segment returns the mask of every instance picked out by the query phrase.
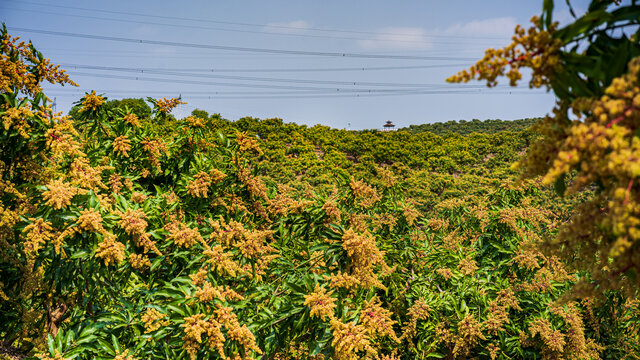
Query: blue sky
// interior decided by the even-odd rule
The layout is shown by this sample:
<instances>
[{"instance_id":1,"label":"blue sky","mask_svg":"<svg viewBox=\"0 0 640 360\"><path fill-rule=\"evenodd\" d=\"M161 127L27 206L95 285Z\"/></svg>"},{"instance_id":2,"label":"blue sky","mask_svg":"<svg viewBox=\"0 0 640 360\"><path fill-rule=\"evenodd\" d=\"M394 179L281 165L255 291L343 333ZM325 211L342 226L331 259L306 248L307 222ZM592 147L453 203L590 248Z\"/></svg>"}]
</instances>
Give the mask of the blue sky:
<instances>
[{"instance_id":1,"label":"blue sky","mask_svg":"<svg viewBox=\"0 0 640 360\"><path fill-rule=\"evenodd\" d=\"M58 110L66 112L85 92L94 89L112 99L128 97L172 97L180 95L187 103L173 113L179 117L186 116L196 107L232 120L245 116L264 118L278 117L287 122L355 129L378 128L388 119L399 126L462 119L513 119L542 116L550 111L554 103L554 96L539 89L529 91L526 82L516 89L503 86L488 90L479 83L460 85L445 84L445 78L482 56L484 49L508 44L515 24L527 24L532 15L539 14L542 1L478 1L474 0L368 1L149 1L30 1L0 0L0 15L12 34L30 40L47 56L67 69L80 88L45 87L50 97L56 97ZM564 1L557 1L556 17L561 21L569 21L569 16ZM577 12L586 7L586 1L572 1ZM72 34L68 36L29 31L29 29ZM96 37L120 38L117 42ZM287 50L282 54L271 50Z\"/></svg>"}]
</instances>

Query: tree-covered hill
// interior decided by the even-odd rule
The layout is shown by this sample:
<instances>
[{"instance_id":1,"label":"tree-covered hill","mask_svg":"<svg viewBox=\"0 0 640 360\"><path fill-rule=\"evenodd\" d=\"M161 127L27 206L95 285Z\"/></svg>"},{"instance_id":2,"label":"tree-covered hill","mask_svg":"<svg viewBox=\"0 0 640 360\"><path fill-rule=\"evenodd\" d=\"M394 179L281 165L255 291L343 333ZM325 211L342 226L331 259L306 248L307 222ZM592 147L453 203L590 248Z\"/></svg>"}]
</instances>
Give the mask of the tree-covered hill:
<instances>
[{"instance_id":1,"label":"tree-covered hill","mask_svg":"<svg viewBox=\"0 0 640 360\"><path fill-rule=\"evenodd\" d=\"M420 210L427 210L441 200L463 195L484 194L505 179L512 178L517 174L509 168L538 136L531 131L506 132L491 134L475 133L464 136L454 133L447 133L441 136L428 132L412 132L402 131L384 132L375 130L365 131L349 131L318 125L311 127L284 122L280 119L260 119L247 117L234 121L223 119L216 114L210 116L202 110L195 110L192 116L206 119L207 124L203 131L213 137L217 131L233 137L236 133L259 144L261 149L258 159L261 165L261 175L270 180L303 189L307 186L327 190L336 185L337 179L351 176L367 180L377 186L382 186L377 175L387 173L395 179L411 198L419 199ZM176 136L174 123L170 121L157 128L162 133Z\"/></svg>"},{"instance_id":2,"label":"tree-covered hill","mask_svg":"<svg viewBox=\"0 0 640 360\"><path fill-rule=\"evenodd\" d=\"M194 118L202 119L206 124L202 130L208 137L215 137L217 132L230 136L241 136L260 145L261 152L258 157L261 175L266 179L302 190L309 186L318 189L328 190L337 184L337 179L351 176L367 180L377 186L381 186L378 174L385 173L392 175L410 198L417 199L419 210L428 211L441 200L460 196L486 194L504 179L513 178L516 174L510 167L537 137L536 133L526 130L481 133L474 131L464 136L452 131L445 131L440 135L431 132L405 131L384 132L375 130L361 131L350 131L318 125L310 127L293 123L285 123L281 118L263 119L247 117L232 121L223 118L219 115L196 109L191 113ZM106 111L118 111L145 114L152 110L142 99L108 100L104 104ZM178 136L175 117L167 116L163 122L150 124L156 132L169 136ZM70 112L72 118L77 117L80 105ZM532 118L520 122L532 122ZM148 121L141 115L141 121Z\"/></svg>"},{"instance_id":3,"label":"tree-covered hill","mask_svg":"<svg viewBox=\"0 0 640 360\"><path fill-rule=\"evenodd\" d=\"M431 123L427 124L411 125L408 127L399 129L400 131L421 132L429 132L440 135L444 135L450 133L456 133L462 135L466 135L474 133L478 133L493 134L506 131L518 132L527 130L541 118L525 118L527 119L510 120L490 119L482 121L477 119L469 121L463 120Z\"/></svg>"}]
</instances>

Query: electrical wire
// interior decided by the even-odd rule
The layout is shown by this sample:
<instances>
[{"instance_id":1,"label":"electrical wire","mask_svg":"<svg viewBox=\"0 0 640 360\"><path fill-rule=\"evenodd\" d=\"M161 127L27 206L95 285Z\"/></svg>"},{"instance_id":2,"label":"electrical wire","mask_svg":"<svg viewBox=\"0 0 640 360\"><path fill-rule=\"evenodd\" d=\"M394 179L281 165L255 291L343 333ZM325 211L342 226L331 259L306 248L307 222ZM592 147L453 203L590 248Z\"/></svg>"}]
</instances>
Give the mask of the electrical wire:
<instances>
[{"instance_id":1,"label":"electrical wire","mask_svg":"<svg viewBox=\"0 0 640 360\"><path fill-rule=\"evenodd\" d=\"M341 52L329 52L313 51L264 48L246 47L219 45L189 43L130 38L77 33L15 27L9 27L14 31L18 31L48 35L110 41L156 45L190 48L246 52L311 56L353 58L384 59L409 60L427 60L432 61L436 60L447 61L472 61L476 58L455 57L447 56L424 56L402 55L376 54L372 54Z\"/></svg>"},{"instance_id":2,"label":"electrical wire","mask_svg":"<svg viewBox=\"0 0 640 360\"><path fill-rule=\"evenodd\" d=\"M21 1L21 4L29 4L41 6L54 7L68 9L106 13L120 15L134 16L170 20L178 20L195 22L221 24L264 28L266 27L283 29L288 30L301 30L298 27L274 24L261 24L241 22L234 22L206 19L202 19L183 17L155 15L120 11L109 10L71 6L59 5L48 3L28 1ZM391 35L395 36L402 35L413 35L413 34L389 32L376 32L368 31L346 30L308 27L303 30L312 31L335 33L368 34L366 35ZM503 40L501 37L479 36L436 35L425 35L426 37L449 38L474 39Z\"/></svg>"},{"instance_id":3,"label":"electrical wire","mask_svg":"<svg viewBox=\"0 0 640 360\"><path fill-rule=\"evenodd\" d=\"M401 93L393 93L381 94L377 93L349 94L313 94L291 95L259 95L239 96L235 95L231 96L221 95L204 95L182 96L182 100L197 99L235 99L239 100L280 99L311 99L334 98L353 98L376 97L424 95L505 95L542 95L546 94L545 92L525 91L476 91L463 90L459 91L409 91ZM53 96L70 97L75 94L57 94L53 93L48 96ZM113 96L119 93L112 93Z\"/></svg>"},{"instance_id":4,"label":"electrical wire","mask_svg":"<svg viewBox=\"0 0 640 360\"><path fill-rule=\"evenodd\" d=\"M7 8L14 11L33 13L40 13L50 15L62 16L79 18L137 24L161 26L216 31L257 34L262 35L285 36L292 37L315 38L368 41L402 43L413 43L426 45L435 44L470 44L470 42L452 42L451 40L441 41L410 40L400 38L404 36L416 37L416 34L407 35L391 33L384 35L392 38L379 37L371 38L340 36L322 35L291 33L283 33L264 31L221 28L204 26L179 24L174 24L114 18L108 18L90 15L83 15L37 10L20 9L11 7ZM477 44L477 39L468 39L475 44Z\"/></svg>"},{"instance_id":5,"label":"electrical wire","mask_svg":"<svg viewBox=\"0 0 640 360\"><path fill-rule=\"evenodd\" d=\"M200 95L272 95L329 94L334 94L338 92L336 89L328 88L320 88L312 90L280 90L240 91L218 90L196 91L191 90L179 91L174 89L160 90L130 90L116 89L80 88L59 88L45 88L46 93L53 92L64 94L72 94L83 95L91 91L103 94L116 93L120 94L124 93L133 95L138 94L145 95L160 94L164 95L169 94ZM378 90L359 89L356 91L349 91L343 88L341 93L379 93L422 91L421 89L387 89L383 91ZM480 85L478 87L461 89L459 90L482 90L487 87ZM429 91L441 90L447 90L446 87L429 89Z\"/></svg>"},{"instance_id":6,"label":"electrical wire","mask_svg":"<svg viewBox=\"0 0 640 360\"><path fill-rule=\"evenodd\" d=\"M208 85L252 88L275 89L300 90L329 90L339 92L365 92L369 93L378 92L387 92L403 90L404 89L365 89L343 88L314 87L306 86L278 85L255 84L220 82L205 81L178 79L160 78L141 76L129 76L110 74L103 74L89 73L73 71L69 71L69 74L74 76L95 77L111 79L116 79L140 81L159 82L170 84L176 83L198 85ZM484 88L481 84L476 86Z\"/></svg>"},{"instance_id":7,"label":"electrical wire","mask_svg":"<svg viewBox=\"0 0 640 360\"><path fill-rule=\"evenodd\" d=\"M256 72L342 72L355 71L355 72L366 71L406 70L424 69L437 68L447 68L451 67L456 68L460 68L470 65L468 64L439 64L437 65L396 66L389 66L369 67L365 66L361 67L344 67L340 68L336 67L332 68L248 68L244 69L238 68L143 68L142 70L174 71L197 72L205 72L218 73L229 72L233 73Z\"/></svg>"},{"instance_id":8,"label":"electrical wire","mask_svg":"<svg viewBox=\"0 0 640 360\"><path fill-rule=\"evenodd\" d=\"M155 74L187 77L208 78L234 80L264 82L277 82L307 84L338 85L349 86L371 86L378 87L382 86L391 87L440 87L444 84L404 83L369 82L363 81L346 81L324 80L300 79L264 77L208 74L210 73L201 74L195 74L187 72L160 70L145 68L102 66L82 64L69 64L64 63L60 65L68 71L75 69L83 69L105 71L130 72ZM463 88L466 85L456 85Z\"/></svg>"},{"instance_id":9,"label":"electrical wire","mask_svg":"<svg viewBox=\"0 0 640 360\"><path fill-rule=\"evenodd\" d=\"M427 69L436 68L461 68L469 66L469 64L439 64L435 65L398 66L388 66L370 67L366 66L358 67L344 67L322 68L217 68L213 67L209 68L153 68L131 68L143 71L174 71L214 73L234 73L257 72L347 72L351 71L355 72L368 71L405 70ZM60 64L63 66L78 66L75 64Z\"/></svg>"}]
</instances>

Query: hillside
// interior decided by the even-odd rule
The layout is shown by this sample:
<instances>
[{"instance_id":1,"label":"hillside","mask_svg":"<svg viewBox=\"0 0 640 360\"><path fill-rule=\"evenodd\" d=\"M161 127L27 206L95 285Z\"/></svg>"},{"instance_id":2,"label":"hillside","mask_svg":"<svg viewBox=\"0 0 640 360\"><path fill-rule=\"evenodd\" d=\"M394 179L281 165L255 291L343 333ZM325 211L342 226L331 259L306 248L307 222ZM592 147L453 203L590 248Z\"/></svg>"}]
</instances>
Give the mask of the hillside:
<instances>
[{"instance_id":1,"label":"hillside","mask_svg":"<svg viewBox=\"0 0 640 360\"><path fill-rule=\"evenodd\" d=\"M528 119L508 120L491 119L482 121L475 119L470 121L462 120L456 121L438 122L426 124L414 125L404 128L398 129L413 132L429 132L440 135L444 135L450 133L454 133L462 135L467 135L475 133L493 134L506 131L518 132L527 130L538 121L542 118L526 118Z\"/></svg>"},{"instance_id":2,"label":"hillside","mask_svg":"<svg viewBox=\"0 0 640 360\"><path fill-rule=\"evenodd\" d=\"M227 121L215 115L207 118L211 125L211 137L218 131L231 136L238 132L260 144L261 152L258 160L261 165L261 175L268 179L302 189L307 185L320 190L330 189L337 184L338 179L361 178L378 187L385 186L377 176L385 172L395 178L401 188L406 189L406 194L419 202L419 208L426 211L441 200L464 195L486 194L499 183L516 175L510 167L537 136L527 131L486 134L476 133L466 136L450 133L441 136L426 132L415 133L403 131L386 132L376 131L363 131L359 132L335 129L324 126L307 127L291 123L285 123L280 119L269 119L243 118L236 121ZM196 111L203 119L205 113Z\"/></svg>"},{"instance_id":3,"label":"hillside","mask_svg":"<svg viewBox=\"0 0 640 360\"><path fill-rule=\"evenodd\" d=\"M383 186L377 176L382 172L393 176L409 197L417 200L419 210L429 211L434 205L442 200L460 196L486 194L498 184L516 174L510 167L537 137L533 132L519 129L533 120L475 122L462 123L450 122L440 124L441 135L420 131L348 131L319 125L311 127L284 122L280 119L260 119L247 117L232 121L222 118L217 114L210 115L204 110L194 110L192 116L206 121L208 125L203 131L210 137L215 137L218 131L230 137L241 132L243 137L256 140L261 150L258 160L261 165L260 172L266 180L288 185L301 191L308 186L325 191L337 185L339 179L357 178L364 179L376 186ZM105 102L106 111L132 111L144 119L152 109L141 99L124 99ZM178 136L175 132L175 119L171 117L157 128L165 135ZM475 129L464 136L455 132L461 129ZM485 133L476 130L489 127L493 130ZM79 106L72 110L71 115L76 116ZM508 129L500 133L499 128Z\"/></svg>"}]
</instances>

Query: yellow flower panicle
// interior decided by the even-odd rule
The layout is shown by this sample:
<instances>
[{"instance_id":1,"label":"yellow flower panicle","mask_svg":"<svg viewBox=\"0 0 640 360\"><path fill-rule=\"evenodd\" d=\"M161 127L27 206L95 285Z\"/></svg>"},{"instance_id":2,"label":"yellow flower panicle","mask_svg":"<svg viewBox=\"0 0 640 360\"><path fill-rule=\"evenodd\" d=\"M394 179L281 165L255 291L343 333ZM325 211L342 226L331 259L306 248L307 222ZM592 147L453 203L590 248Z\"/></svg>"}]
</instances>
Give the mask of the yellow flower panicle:
<instances>
[{"instance_id":1,"label":"yellow flower panicle","mask_svg":"<svg viewBox=\"0 0 640 360\"><path fill-rule=\"evenodd\" d=\"M73 122L68 116L56 119L52 128L48 129L45 136L46 138L48 148L51 150L53 159L60 160L65 156L83 156L84 154L81 150L81 144L77 139L78 133L73 126Z\"/></svg>"},{"instance_id":2,"label":"yellow flower panicle","mask_svg":"<svg viewBox=\"0 0 640 360\"><path fill-rule=\"evenodd\" d=\"M0 45L2 48L2 56L0 56L0 91L8 93L20 92L32 96L42 91L41 82L46 81L53 84L79 86L71 80L64 70L60 70L58 65L53 65L48 58L39 59L36 52L33 51L29 44L22 41L19 42L20 37L14 37L5 32L0 40ZM15 54L15 57L8 54ZM33 69L38 70L33 73Z\"/></svg>"},{"instance_id":3,"label":"yellow flower panicle","mask_svg":"<svg viewBox=\"0 0 640 360\"><path fill-rule=\"evenodd\" d=\"M483 325L488 331L491 335L496 335L500 332L505 331L504 325L509 322L508 313L508 308L502 305L496 300L490 300L488 303L488 312L487 318Z\"/></svg>"},{"instance_id":4,"label":"yellow flower panicle","mask_svg":"<svg viewBox=\"0 0 640 360\"><path fill-rule=\"evenodd\" d=\"M166 240L172 241L177 245L181 247L188 248L196 244L205 242L197 228L189 228L186 224L179 222L171 222L164 227L169 233Z\"/></svg>"},{"instance_id":5,"label":"yellow flower panicle","mask_svg":"<svg viewBox=\"0 0 640 360\"><path fill-rule=\"evenodd\" d=\"M258 354L262 353L261 349L257 346L254 334L248 329L246 325L240 325L235 324L229 328L227 333L230 339L235 341L242 346L245 352L253 351Z\"/></svg>"},{"instance_id":6,"label":"yellow flower panicle","mask_svg":"<svg viewBox=\"0 0 640 360\"><path fill-rule=\"evenodd\" d=\"M145 151L152 166L155 167L158 172L161 171L161 157L163 153L167 156L169 156L169 149L166 143L161 139L156 138L152 139L148 138L140 142L143 146L143 150Z\"/></svg>"},{"instance_id":7,"label":"yellow flower panicle","mask_svg":"<svg viewBox=\"0 0 640 360\"><path fill-rule=\"evenodd\" d=\"M90 161L87 157L82 156L74 159L71 165L69 174L71 179L71 183L82 188L94 190L94 192L98 192L101 189L107 189L107 186L102 181L102 175L103 171L113 169L112 167L107 165L91 166Z\"/></svg>"},{"instance_id":8,"label":"yellow flower panicle","mask_svg":"<svg viewBox=\"0 0 640 360\"><path fill-rule=\"evenodd\" d=\"M526 67L532 70L532 77L529 84L530 87L550 86L550 76L560 70L560 59L559 55L562 41L551 36L557 28L557 23L552 24L548 30L543 30L539 17L532 17L531 22L535 25L526 30L518 25L515 30L512 44L502 49L487 49L484 57L468 70L459 73L446 80L452 83L467 82L473 79L486 80L489 87L497 85L497 78L503 76L508 78L511 86L516 86L522 75L519 69Z\"/></svg>"},{"instance_id":9,"label":"yellow flower panicle","mask_svg":"<svg viewBox=\"0 0 640 360\"><path fill-rule=\"evenodd\" d=\"M640 122L640 57L629 61L626 73L614 79L601 96L594 98L578 98L572 101L559 102L552 115L546 117L538 126L539 130L545 137L533 146L518 166L524 170L524 176L531 177L541 175L544 184L566 182L564 177L574 172L567 190L570 194L591 189L594 183L599 183L602 189L588 201L575 205L575 214L568 223L563 226L554 242L547 242L545 253L553 253L571 261L578 268L588 269L601 291L611 288L623 289L629 296L635 296L639 283L624 275L628 272L640 273L640 267L637 260L640 255L640 194L640 140L635 134ZM531 266L535 266L531 251L520 258ZM581 285L580 297L595 290L593 286L587 287ZM568 116L571 111L577 120L571 121Z\"/></svg>"},{"instance_id":10,"label":"yellow flower panicle","mask_svg":"<svg viewBox=\"0 0 640 360\"><path fill-rule=\"evenodd\" d=\"M185 317L183 326L185 335L183 337L184 342L183 346L192 360L196 359L197 354L201 348L202 336L207 334L207 331L211 324L204 320L205 314L197 314L190 317Z\"/></svg>"},{"instance_id":11,"label":"yellow flower panicle","mask_svg":"<svg viewBox=\"0 0 640 360\"><path fill-rule=\"evenodd\" d=\"M119 353L115 356L113 360L136 360L133 355L130 355L128 349L125 349L123 352Z\"/></svg>"},{"instance_id":12,"label":"yellow flower panicle","mask_svg":"<svg viewBox=\"0 0 640 360\"><path fill-rule=\"evenodd\" d=\"M184 120L190 127L195 128L204 128L207 122L207 120L191 115L184 119Z\"/></svg>"},{"instance_id":13,"label":"yellow flower panicle","mask_svg":"<svg viewBox=\"0 0 640 360\"><path fill-rule=\"evenodd\" d=\"M128 209L125 213L121 213L120 216L121 218L119 224L122 229L129 235L141 235L145 233L148 224L145 219L146 219L146 215L142 209Z\"/></svg>"},{"instance_id":14,"label":"yellow flower panicle","mask_svg":"<svg viewBox=\"0 0 640 360\"><path fill-rule=\"evenodd\" d=\"M338 207L338 206L337 202L333 199L328 199L324 204L322 207L326 214L329 218L331 220L337 222L341 221L341 211Z\"/></svg>"},{"instance_id":15,"label":"yellow flower panicle","mask_svg":"<svg viewBox=\"0 0 640 360\"><path fill-rule=\"evenodd\" d=\"M407 203L402 205L403 215L405 219L405 220L409 226L413 226L415 224L416 220L420 218L422 215L420 211L415 208L414 204L410 203Z\"/></svg>"},{"instance_id":16,"label":"yellow flower panicle","mask_svg":"<svg viewBox=\"0 0 640 360\"><path fill-rule=\"evenodd\" d=\"M260 148L258 141L255 137L250 136L245 132L237 132L236 135L236 142L239 146L240 153L248 152L252 152L258 155L262 155L262 151Z\"/></svg>"},{"instance_id":17,"label":"yellow flower panicle","mask_svg":"<svg viewBox=\"0 0 640 360\"><path fill-rule=\"evenodd\" d=\"M212 182L212 178L208 173L204 172L200 172L193 176L193 180L187 184L187 193L192 196L196 198L208 198L208 193L209 187Z\"/></svg>"},{"instance_id":18,"label":"yellow flower panicle","mask_svg":"<svg viewBox=\"0 0 640 360\"><path fill-rule=\"evenodd\" d=\"M447 280L448 280L454 276L453 272L450 269L446 268L439 268L441 269L437 269L436 272Z\"/></svg>"},{"instance_id":19,"label":"yellow flower panicle","mask_svg":"<svg viewBox=\"0 0 640 360\"><path fill-rule=\"evenodd\" d=\"M267 190L266 186L263 181L259 178L251 175L250 169L241 166L238 170L238 177L241 182L246 185L247 189L253 198L259 199L263 199L268 200Z\"/></svg>"},{"instance_id":20,"label":"yellow flower panicle","mask_svg":"<svg viewBox=\"0 0 640 360\"><path fill-rule=\"evenodd\" d=\"M102 97L98 95L96 95L95 91L91 91L91 93L86 94L82 102L82 108L78 111L81 112L90 111L94 111L96 110L105 103L105 99Z\"/></svg>"},{"instance_id":21,"label":"yellow flower panicle","mask_svg":"<svg viewBox=\"0 0 640 360\"><path fill-rule=\"evenodd\" d=\"M29 123L31 118L34 117L34 113L31 111L31 107L28 103L27 105L17 108L12 107L8 109L3 113L2 118L3 125L5 130L9 131L10 129L17 130L22 137L26 139L30 138L29 132L31 128Z\"/></svg>"},{"instance_id":22,"label":"yellow flower panicle","mask_svg":"<svg viewBox=\"0 0 640 360\"><path fill-rule=\"evenodd\" d=\"M57 210L60 209L65 208L71 205L71 200L75 195L84 193L84 191L70 184L66 183L61 179L53 180L46 185L47 189L42 195L46 205L50 206Z\"/></svg>"},{"instance_id":23,"label":"yellow flower panicle","mask_svg":"<svg viewBox=\"0 0 640 360\"><path fill-rule=\"evenodd\" d=\"M201 288L198 288L195 293L194 296L203 302L211 302L216 299L217 299L223 302L226 301L237 301L242 300L245 298L227 286L220 286L212 287L209 281L204 281Z\"/></svg>"},{"instance_id":24,"label":"yellow flower panicle","mask_svg":"<svg viewBox=\"0 0 640 360\"><path fill-rule=\"evenodd\" d=\"M210 248L205 249L204 253L208 258L207 263L214 267L212 268L221 274L228 275L234 277L241 272L241 268L239 264L232 259L232 254L224 251L223 246L217 245Z\"/></svg>"},{"instance_id":25,"label":"yellow flower panicle","mask_svg":"<svg viewBox=\"0 0 640 360\"><path fill-rule=\"evenodd\" d=\"M429 318L431 313L431 309L429 305L422 299L418 299L407 311L407 316L409 320L403 328L402 337L401 335L400 339L405 339L411 340L416 336L417 332L418 321L423 320Z\"/></svg>"},{"instance_id":26,"label":"yellow flower panicle","mask_svg":"<svg viewBox=\"0 0 640 360\"><path fill-rule=\"evenodd\" d=\"M134 127L141 127L141 123L137 115L135 114L126 114L123 118L124 121L128 124Z\"/></svg>"},{"instance_id":27,"label":"yellow flower panicle","mask_svg":"<svg viewBox=\"0 0 640 360\"><path fill-rule=\"evenodd\" d=\"M125 258L125 245L117 241L115 236L111 234L107 234L104 238L98 245L95 256L103 259L105 265L108 266L111 264L116 265L120 264Z\"/></svg>"},{"instance_id":28,"label":"yellow flower panicle","mask_svg":"<svg viewBox=\"0 0 640 360\"><path fill-rule=\"evenodd\" d=\"M236 245L239 249L241 254L248 259L252 259L265 258L270 253L276 250L267 243L273 234L273 231L269 230L256 230L252 231L246 231Z\"/></svg>"},{"instance_id":29,"label":"yellow flower panicle","mask_svg":"<svg viewBox=\"0 0 640 360\"><path fill-rule=\"evenodd\" d=\"M365 208L369 208L381 199L380 195L377 192L374 188L368 185L362 181L357 181L352 178L349 185L351 189L356 200L357 204Z\"/></svg>"},{"instance_id":30,"label":"yellow flower panicle","mask_svg":"<svg viewBox=\"0 0 640 360\"><path fill-rule=\"evenodd\" d=\"M376 297L364 302L363 307L360 313L360 322L367 330L370 336L388 337L396 342L400 342L393 328L396 321L391 320L392 312L386 309L382 308L380 300Z\"/></svg>"},{"instance_id":31,"label":"yellow flower panicle","mask_svg":"<svg viewBox=\"0 0 640 360\"><path fill-rule=\"evenodd\" d=\"M116 153L120 156L125 157L129 157L128 153L131 149L131 142L128 138L128 137L123 135L118 137L114 139L113 144L113 148Z\"/></svg>"},{"instance_id":32,"label":"yellow flower panicle","mask_svg":"<svg viewBox=\"0 0 640 360\"><path fill-rule=\"evenodd\" d=\"M192 281L195 286L199 286L203 285L208 276L209 272L208 271L208 267L204 266L206 267L201 268L194 274L190 274L189 276L192 280Z\"/></svg>"},{"instance_id":33,"label":"yellow flower panicle","mask_svg":"<svg viewBox=\"0 0 640 360\"><path fill-rule=\"evenodd\" d=\"M152 240L146 230L148 224L146 220L146 215L142 209L128 209L125 213L117 212L115 213L120 216L119 226L128 234L132 236L137 245L143 247L145 253L152 251L157 254L161 254L161 252L157 247L156 243Z\"/></svg>"},{"instance_id":34,"label":"yellow flower panicle","mask_svg":"<svg viewBox=\"0 0 640 360\"><path fill-rule=\"evenodd\" d=\"M305 296L305 300L304 305L309 307L311 309L310 313L311 317L318 317L324 320L326 316L326 318L332 319L334 316L334 310L336 306L336 299L332 297L333 291L327 292L325 288L316 285L314 292Z\"/></svg>"},{"instance_id":35,"label":"yellow flower panicle","mask_svg":"<svg viewBox=\"0 0 640 360\"><path fill-rule=\"evenodd\" d=\"M176 98L162 98L164 99L160 99L156 100L156 104L160 113L164 114L168 114L176 107L181 104L186 104L186 102L183 102Z\"/></svg>"},{"instance_id":36,"label":"yellow flower panicle","mask_svg":"<svg viewBox=\"0 0 640 360\"><path fill-rule=\"evenodd\" d=\"M78 219L77 222L78 227L83 230L89 232L93 232L105 235L106 231L102 224L103 219L99 212L93 209L86 209L81 211L81 214Z\"/></svg>"},{"instance_id":37,"label":"yellow flower panicle","mask_svg":"<svg viewBox=\"0 0 640 360\"><path fill-rule=\"evenodd\" d=\"M351 261L352 265L352 275L357 278L360 284L365 287L374 287L385 288L378 279L378 275L374 273L375 267L379 265L384 272L388 272L390 269L384 260L384 253L377 248L374 237L368 233L359 235L351 228L344 232L342 239L343 247Z\"/></svg>"},{"instance_id":38,"label":"yellow flower panicle","mask_svg":"<svg viewBox=\"0 0 640 360\"><path fill-rule=\"evenodd\" d=\"M149 197L143 193L139 192L133 192L131 195L131 201L132 201L139 204L143 204Z\"/></svg>"},{"instance_id":39,"label":"yellow flower panicle","mask_svg":"<svg viewBox=\"0 0 640 360\"><path fill-rule=\"evenodd\" d=\"M131 253L129 256L129 262L132 268L137 269L147 268L151 267L152 263L148 257L144 255Z\"/></svg>"},{"instance_id":40,"label":"yellow flower panicle","mask_svg":"<svg viewBox=\"0 0 640 360\"><path fill-rule=\"evenodd\" d=\"M454 357L461 356L467 356L471 351L479 342L481 340L486 340L486 338L482 332L483 325L478 321L477 321L473 315L468 314L457 324L458 332L457 337L454 337L454 348L452 352Z\"/></svg>"},{"instance_id":41,"label":"yellow flower panicle","mask_svg":"<svg viewBox=\"0 0 640 360\"><path fill-rule=\"evenodd\" d=\"M167 320L163 320L167 315L162 313L155 309L149 307L145 312L140 318L144 325L145 329L145 333L154 332L162 327L167 326L171 323Z\"/></svg>"},{"instance_id":42,"label":"yellow flower panicle","mask_svg":"<svg viewBox=\"0 0 640 360\"><path fill-rule=\"evenodd\" d=\"M227 224L221 215L218 220L209 220L209 225L215 230L209 238L217 240L221 244L225 246L230 246L237 240L241 239L244 233L247 231L242 224L234 220L230 220Z\"/></svg>"},{"instance_id":43,"label":"yellow flower panicle","mask_svg":"<svg viewBox=\"0 0 640 360\"><path fill-rule=\"evenodd\" d=\"M216 349L222 359L228 359L224 352L224 346L226 338L222 331L223 327L226 328L228 338L233 341L242 346L245 355L249 356L252 352L256 354L262 354L262 350L257 345L255 341L255 337L248 329L245 325L240 325L236 315L233 313L231 308L222 306L214 311L214 315L205 320L206 314L197 314L193 316L184 318L185 322L182 326L185 334L183 338L184 342L183 347L187 352L192 360L196 358L198 353L202 347L206 336L208 339L206 344L209 348Z\"/></svg>"},{"instance_id":44,"label":"yellow flower panicle","mask_svg":"<svg viewBox=\"0 0 640 360\"><path fill-rule=\"evenodd\" d=\"M39 250L43 247L43 245L51 241L54 235L53 232L52 224L41 218L36 219L30 218L31 223L25 227L23 231L26 235L26 240L24 243L24 252L30 255L37 255Z\"/></svg>"},{"instance_id":45,"label":"yellow flower panicle","mask_svg":"<svg viewBox=\"0 0 640 360\"><path fill-rule=\"evenodd\" d=\"M532 337L539 335L543 343L549 351L557 356L561 357L566 343L565 337L560 330L554 330L551 325L550 321L546 319L540 318L541 319L536 319L531 322L528 329Z\"/></svg>"},{"instance_id":46,"label":"yellow flower panicle","mask_svg":"<svg viewBox=\"0 0 640 360\"><path fill-rule=\"evenodd\" d=\"M364 326L351 323L344 323L336 319L331 319L331 328L333 337L332 344L334 348L334 358L338 360L356 360L364 358L369 358L374 356L378 353L373 347L366 328Z\"/></svg>"},{"instance_id":47,"label":"yellow flower panicle","mask_svg":"<svg viewBox=\"0 0 640 360\"><path fill-rule=\"evenodd\" d=\"M458 266L458 270L465 276L473 274L478 268L478 267L475 261L471 255L468 256L461 260Z\"/></svg>"},{"instance_id":48,"label":"yellow flower panicle","mask_svg":"<svg viewBox=\"0 0 640 360\"><path fill-rule=\"evenodd\" d=\"M59 350L55 350L54 355L54 357L51 357L46 354L41 353L34 355L41 360L66 360L68 359L64 357L57 351Z\"/></svg>"}]
</instances>

